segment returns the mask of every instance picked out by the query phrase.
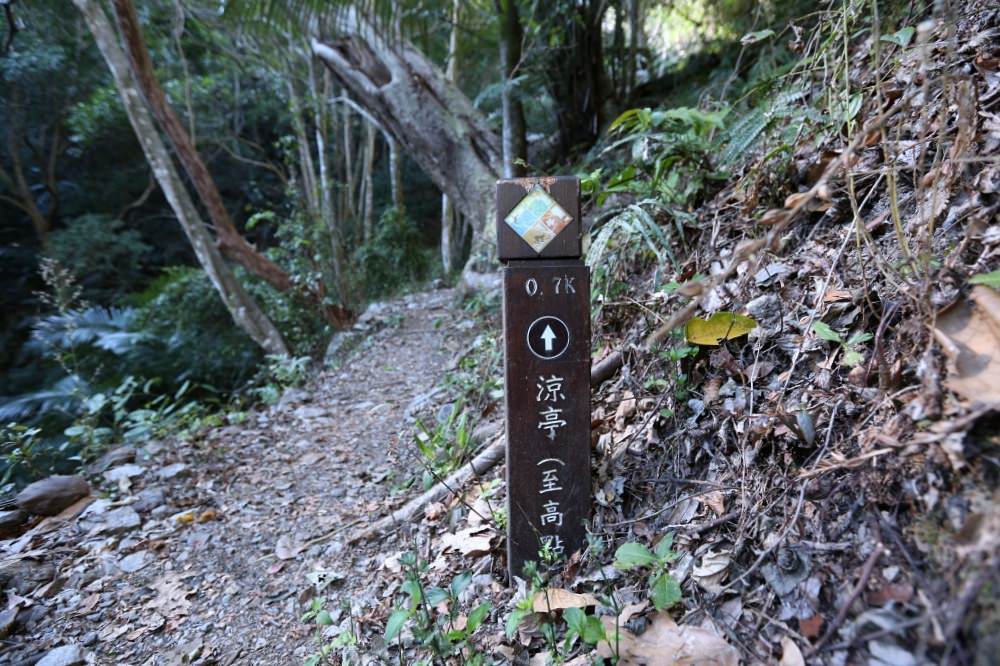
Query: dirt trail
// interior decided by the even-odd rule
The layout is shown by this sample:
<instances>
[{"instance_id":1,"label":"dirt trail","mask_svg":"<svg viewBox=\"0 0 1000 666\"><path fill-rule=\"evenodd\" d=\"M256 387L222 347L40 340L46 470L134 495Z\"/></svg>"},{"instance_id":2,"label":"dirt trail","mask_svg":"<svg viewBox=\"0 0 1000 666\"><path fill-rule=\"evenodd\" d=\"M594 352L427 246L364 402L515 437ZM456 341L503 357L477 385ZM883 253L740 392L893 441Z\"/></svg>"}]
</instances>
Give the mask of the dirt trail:
<instances>
[{"instance_id":1,"label":"dirt trail","mask_svg":"<svg viewBox=\"0 0 1000 666\"><path fill-rule=\"evenodd\" d=\"M363 548L346 548L343 539L351 530L379 517L404 497L392 488L413 475L392 454L411 410L427 397L469 335L472 322L463 322L449 309L454 295L445 290L413 295L378 307L355 338L361 341L337 370L324 371L310 391L287 391L279 405L249 414L245 423L216 428L195 442L157 442L137 452L135 461L112 466L98 499L75 518L41 524L17 541L0 542L0 555L38 576L17 592L26 599L13 632L0 649L0 663L30 663L53 648L69 644L81 646L92 664L176 664L180 663L299 664L312 650L312 631L300 622L300 598L309 597L308 573L322 570L349 594L372 580L377 566ZM49 573L55 585L38 593Z\"/></svg>"}]
</instances>

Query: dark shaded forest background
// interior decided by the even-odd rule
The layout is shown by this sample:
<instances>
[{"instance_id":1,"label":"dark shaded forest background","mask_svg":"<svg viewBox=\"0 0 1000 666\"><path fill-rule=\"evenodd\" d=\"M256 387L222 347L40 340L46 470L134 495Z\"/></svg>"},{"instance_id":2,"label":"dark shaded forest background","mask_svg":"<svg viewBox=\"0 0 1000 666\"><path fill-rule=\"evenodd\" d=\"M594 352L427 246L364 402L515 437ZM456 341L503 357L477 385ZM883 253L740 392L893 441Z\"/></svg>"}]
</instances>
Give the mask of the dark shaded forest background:
<instances>
[{"instance_id":1,"label":"dark shaded forest background","mask_svg":"<svg viewBox=\"0 0 1000 666\"><path fill-rule=\"evenodd\" d=\"M10 21L0 62L2 146L0 153L0 239L2 282L0 336L0 420L4 425L4 483L22 482L51 468L68 468L115 440L141 437L170 423L196 425L228 403L275 398L281 382L297 380L307 358L320 358L335 329L350 323L325 317L319 301L358 314L368 302L436 280L455 281L470 251L472 221L442 208L442 193L403 149L395 165L391 139L309 53L307 43L286 33L283 22L262 30L246 21L246 13L269 16L266 2L233 19L212 3L142 2L135 7L157 76L213 178L237 229L256 250L280 266L295 288L281 291L237 264L237 276L287 341L289 358L271 357L236 326L219 300L147 164L109 74L83 19L60 2L5 2ZM647 102L683 106L738 93L747 82L732 80L741 38L755 25L769 25L800 12L804 3L697 2L621 3L511 3L522 49L511 78L514 101L523 107L522 152L533 173L593 170L598 165L591 149L601 130L623 110ZM505 3L397 3L391 18L429 59L450 75L499 137L503 132ZM334 229L309 206L307 189L316 169L315 131L324 134ZM575 74L559 54L582 46L564 42L578 39L595 53L594 81L583 91L570 90ZM744 74L749 82L792 61L793 52L776 45ZM574 113L572 95L596 95ZM442 218L449 227L442 250ZM581 34L565 31L576 22ZM394 170L402 186L395 193Z\"/></svg>"}]
</instances>

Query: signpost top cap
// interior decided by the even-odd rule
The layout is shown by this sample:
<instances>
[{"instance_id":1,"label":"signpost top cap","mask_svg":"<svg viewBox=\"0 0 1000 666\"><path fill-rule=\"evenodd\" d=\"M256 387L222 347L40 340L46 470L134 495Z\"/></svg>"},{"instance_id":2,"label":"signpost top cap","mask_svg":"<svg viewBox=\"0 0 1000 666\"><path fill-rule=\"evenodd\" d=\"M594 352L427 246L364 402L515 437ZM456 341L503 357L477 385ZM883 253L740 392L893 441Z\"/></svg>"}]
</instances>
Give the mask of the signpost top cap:
<instances>
[{"instance_id":1,"label":"signpost top cap","mask_svg":"<svg viewBox=\"0 0 1000 666\"><path fill-rule=\"evenodd\" d=\"M512 179L498 181L496 187L498 256L500 260L525 259L577 258L581 255L581 231L579 197L579 180L575 177L562 176Z\"/></svg>"}]
</instances>

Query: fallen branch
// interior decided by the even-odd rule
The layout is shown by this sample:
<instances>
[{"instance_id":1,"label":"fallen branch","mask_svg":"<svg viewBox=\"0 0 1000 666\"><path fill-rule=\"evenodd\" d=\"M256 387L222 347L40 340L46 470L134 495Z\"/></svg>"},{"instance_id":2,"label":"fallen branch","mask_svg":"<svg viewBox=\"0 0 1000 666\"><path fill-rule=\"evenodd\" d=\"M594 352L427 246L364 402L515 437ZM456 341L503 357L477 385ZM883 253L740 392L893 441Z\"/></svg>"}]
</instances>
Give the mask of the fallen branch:
<instances>
[{"instance_id":1,"label":"fallen branch","mask_svg":"<svg viewBox=\"0 0 1000 666\"><path fill-rule=\"evenodd\" d=\"M483 475L504 457L505 445L505 437L501 436L476 456L471 462L454 472L445 479L390 514L380 519L365 529L355 534L349 539L349 543L353 543L380 535L401 523L410 521L421 512L426 505L439 500L451 493L457 493L470 479Z\"/></svg>"},{"instance_id":2,"label":"fallen branch","mask_svg":"<svg viewBox=\"0 0 1000 666\"><path fill-rule=\"evenodd\" d=\"M470 462L400 508L350 537L349 544L379 536L401 523L410 521L422 511L424 507L452 493L458 493L465 484L473 478L482 476L491 469L504 457L506 437L500 436ZM591 385L596 385L613 375L621 366L623 355L619 352L615 352L607 358L591 367ZM477 440L477 432L472 437Z\"/></svg>"}]
</instances>

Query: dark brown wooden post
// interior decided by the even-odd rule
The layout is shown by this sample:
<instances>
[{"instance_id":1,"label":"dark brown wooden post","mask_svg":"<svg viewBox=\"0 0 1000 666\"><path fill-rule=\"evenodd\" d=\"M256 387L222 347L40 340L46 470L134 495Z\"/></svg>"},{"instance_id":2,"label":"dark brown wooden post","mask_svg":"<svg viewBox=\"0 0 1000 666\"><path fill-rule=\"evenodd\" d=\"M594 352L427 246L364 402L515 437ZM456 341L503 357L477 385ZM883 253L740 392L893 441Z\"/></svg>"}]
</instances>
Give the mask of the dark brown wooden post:
<instances>
[{"instance_id":1,"label":"dark brown wooden post","mask_svg":"<svg viewBox=\"0 0 1000 666\"><path fill-rule=\"evenodd\" d=\"M521 575L525 561L539 561L541 550L566 558L584 545L590 506L590 272L582 261L578 179L570 177L503 180L497 183L498 256L506 265L503 271L508 517L508 567L512 578Z\"/></svg>"}]
</instances>

